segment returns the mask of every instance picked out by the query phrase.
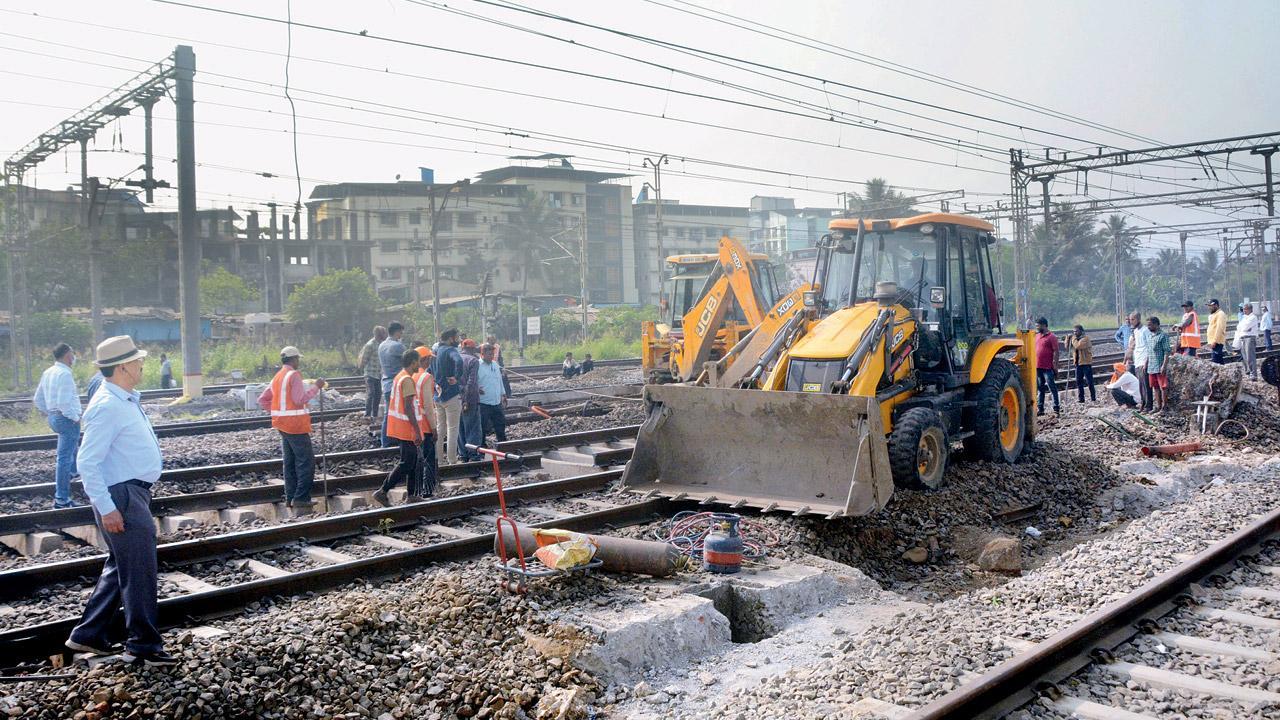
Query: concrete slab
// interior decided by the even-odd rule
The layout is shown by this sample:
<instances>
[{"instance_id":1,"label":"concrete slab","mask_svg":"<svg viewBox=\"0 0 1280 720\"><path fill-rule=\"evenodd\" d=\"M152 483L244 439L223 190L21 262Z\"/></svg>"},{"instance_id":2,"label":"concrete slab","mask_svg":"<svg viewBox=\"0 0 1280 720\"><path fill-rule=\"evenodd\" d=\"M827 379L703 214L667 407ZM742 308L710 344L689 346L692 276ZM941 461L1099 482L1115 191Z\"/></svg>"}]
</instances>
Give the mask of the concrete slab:
<instances>
[{"instance_id":1,"label":"concrete slab","mask_svg":"<svg viewBox=\"0 0 1280 720\"><path fill-rule=\"evenodd\" d=\"M731 643L731 630L729 620L717 610L710 599L694 595L678 595L657 602L641 603L618 610L612 609L579 617L575 623L595 635L598 641L570 658L575 666L588 671L605 682L626 683L636 681L647 671L687 662Z\"/></svg>"},{"instance_id":2,"label":"concrete slab","mask_svg":"<svg viewBox=\"0 0 1280 720\"><path fill-rule=\"evenodd\" d=\"M907 717L912 713L909 708L873 698L863 698L849 707L849 717L855 720L900 720Z\"/></svg>"},{"instance_id":3,"label":"concrete slab","mask_svg":"<svg viewBox=\"0 0 1280 720\"><path fill-rule=\"evenodd\" d=\"M328 510L331 512L349 512L358 508L366 508L370 506L370 500L362 495L348 494L343 495L337 495L329 498L329 503Z\"/></svg>"},{"instance_id":4,"label":"concrete slab","mask_svg":"<svg viewBox=\"0 0 1280 720\"><path fill-rule=\"evenodd\" d=\"M422 528L436 534L451 538L465 539L474 537L478 534L462 529L435 524L422 525Z\"/></svg>"},{"instance_id":5,"label":"concrete slab","mask_svg":"<svg viewBox=\"0 0 1280 720\"><path fill-rule=\"evenodd\" d=\"M396 487L388 492L388 499L394 504L402 504L406 499L408 494L406 489L402 487Z\"/></svg>"},{"instance_id":6,"label":"concrete slab","mask_svg":"<svg viewBox=\"0 0 1280 720\"><path fill-rule=\"evenodd\" d=\"M349 555L326 548L318 546L306 546L301 549L302 553L315 561L326 564L337 564L350 561L356 559Z\"/></svg>"},{"instance_id":7,"label":"concrete slab","mask_svg":"<svg viewBox=\"0 0 1280 720\"><path fill-rule=\"evenodd\" d=\"M228 634L226 630L212 626L204 625L191 628L189 631L193 637L200 639L208 639Z\"/></svg>"},{"instance_id":8,"label":"concrete slab","mask_svg":"<svg viewBox=\"0 0 1280 720\"><path fill-rule=\"evenodd\" d=\"M246 508L230 508L218 510L219 522L233 524L254 522L258 517L258 513L252 508L244 507Z\"/></svg>"},{"instance_id":9,"label":"concrete slab","mask_svg":"<svg viewBox=\"0 0 1280 720\"><path fill-rule=\"evenodd\" d=\"M286 576L292 574L290 571L255 560L251 559L244 560L244 567L248 569L252 572L265 578L274 578Z\"/></svg>"},{"instance_id":10,"label":"concrete slab","mask_svg":"<svg viewBox=\"0 0 1280 720\"><path fill-rule=\"evenodd\" d=\"M62 549L65 543L65 538L60 534L42 531L29 533L10 535L0 537L0 544L10 548L25 556L31 557Z\"/></svg>"},{"instance_id":11,"label":"concrete slab","mask_svg":"<svg viewBox=\"0 0 1280 720\"><path fill-rule=\"evenodd\" d=\"M200 579L181 572L162 572L158 574L159 578L170 582L176 585L186 593L192 593L216 589L217 586Z\"/></svg>"},{"instance_id":12,"label":"concrete slab","mask_svg":"<svg viewBox=\"0 0 1280 720\"><path fill-rule=\"evenodd\" d=\"M61 528L61 533L82 541L87 545L93 546L103 551L107 550L106 543L101 539L101 534L96 524L79 526L67 527Z\"/></svg>"},{"instance_id":13,"label":"concrete slab","mask_svg":"<svg viewBox=\"0 0 1280 720\"><path fill-rule=\"evenodd\" d=\"M195 527L199 524L195 518L185 515L172 515L162 517L158 519L158 525L159 531L163 534L170 534L183 529Z\"/></svg>"},{"instance_id":14,"label":"concrete slab","mask_svg":"<svg viewBox=\"0 0 1280 720\"><path fill-rule=\"evenodd\" d=\"M394 550L404 550L413 549L419 546L410 542L386 535L381 535L375 534L365 536L360 540L367 544L377 545Z\"/></svg>"}]
</instances>

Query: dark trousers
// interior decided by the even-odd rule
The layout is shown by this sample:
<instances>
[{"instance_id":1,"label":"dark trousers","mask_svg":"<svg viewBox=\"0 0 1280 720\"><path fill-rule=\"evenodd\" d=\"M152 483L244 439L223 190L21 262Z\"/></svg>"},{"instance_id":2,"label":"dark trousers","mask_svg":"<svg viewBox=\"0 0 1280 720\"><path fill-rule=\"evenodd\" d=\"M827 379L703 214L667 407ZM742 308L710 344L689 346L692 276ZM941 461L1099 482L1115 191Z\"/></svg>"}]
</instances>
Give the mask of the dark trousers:
<instances>
[{"instance_id":1,"label":"dark trousers","mask_svg":"<svg viewBox=\"0 0 1280 720\"><path fill-rule=\"evenodd\" d=\"M1085 398L1085 388L1087 387L1091 401L1096 401L1096 393L1094 383L1093 368L1091 364L1085 364L1075 366L1075 379L1077 386L1078 401L1083 403Z\"/></svg>"},{"instance_id":2,"label":"dark trousers","mask_svg":"<svg viewBox=\"0 0 1280 720\"><path fill-rule=\"evenodd\" d=\"M491 405L482 403L479 405L484 439L487 441L488 435L493 434L498 442L503 442L507 441L506 432L505 411L501 404Z\"/></svg>"},{"instance_id":3,"label":"dark trousers","mask_svg":"<svg viewBox=\"0 0 1280 720\"><path fill-rule=\"evenodd\" d=\"M284 491L286 501L310 502L314 476L314 453L310 434L296 434L280 432L283 458Z\"/></svg>"},{"instance_id":4,"label":"dark trousers","mask_svg":"<svg viewBox=\"0 0 1280 720\"><path fill-rule=\"evenodd\" d=\"M88 601L81 621L72 631L70 637L77 642L96 647L110 646L109 634L116 614L122 603L127 633L126 650L135 653L154 653L164 648L158 628L156 528L150 511L151 489L132 482L111 485L108 490L114 504L123 517L124 529L122 533L110 533L103 529L101 516L94 512L98 528L108 547L108 555L96 586Z\"/></svg>"},{"instance_id":5,"label":"dark trousers","mask_svg":"<svg viewBox=\"0 0 1280 720\"><path fill-rule=\"evenodd\" d=\"M418 496L429 496L433 495L437 485L438 473L438 464L434 434L424 433L422 449L422 461L418 472L419 477Z\"/></svg>"},{"instance_id":6,"label":"dark trousers","mask_svg":"<svg viewBox=\"0 0 1280 720\"><path fill-rule=\"evenodd\" d=\"M1212 362L1219 364L1225 364L1224 349L1224 345L1220 343L1216 343L1211 346L1211 354Z\"/></svg>"},{"instance_id":7,"label":"dark trousers","mask_svg":"<svg viewBox=\"0 0 1280 720\"><path fill-rule=\"evenodd\" d=\"M170 389L173 384L173 376L170 374L162 374L160 379L161 389Z\"/></svg>"},{"instance_id":8,"label":"dark trousers","mask_svg":"<svg viewBox=\"0 0 1280 720\"><path fill-rule=\"evenodd\" d=\"M1134 373L1139 383L1141 406L1141 410L1151 410L1153 407L1153 400L1149 383L1146 362L1136 367Z\"/></svg>"},{"instance_id":9,"label":"dark trousers","mask_svg":"<svg viewBox=\"0 0 1280 720\"><path fill-rule=\"evenodd\" d=\"M384 448L393 446L396 441L387 435L387 416L384 414L382 422L380 436L380 446ZM386 404L389 410L390 402L390 393L389 391L382 394L382 399Z\"/></svg>"},{"instance_id":10,"label":"dark trousers","mask_svg":"<svg viewBox=\"0 0 1280 720\"><path fill-rule=\"evenodd\" d=\"M468 444L479 446L483 444L484 439L480 405L477 403L464 410L461 417L460 430L462 440L458 445L460 456L463 461L475 461L481 459L481 455L467 450L464 446Z\"/></svg>"},{"instance_id":11,"label":"dark trousers","mask_svg":"<svg viewBox=\"0 0 1280 720\"><path fill-rule=\"evenodd\" d=\"M1052 369L1047 369L1037 368L1038 399L1037 403L1040 409L1040 413L1044 411L1044 402L1046 390L1051 393L1055 412L1059 410L1059 395L1055 380L1055 371Z\"/></svg>"},{"instance_id":12,"label":"dark trousers","mask_svg":"<svg viewBox=\"0 0 1280 720\"><path fill-rule=\"evenodd\" d=\"M382 492L388 492L403 480L410 495L419 495L421 490L417 487L420 477L418 470L418 464L419 450L413 441L408 440L394 439L399 445L399 462L386 478L381 488Z\"/></svg>"},{"instance_id":13,"label":"dark trousers","mask_svg":"<svg viewBox=\"0 0 1280 720\"><path fill-rule=\"evenodd\" d=\"M1121 406L1130 408L1137 407L1137 403L1129 394L1118 388L1111 388L1111 394L1116 403Z\"/></svg>"},{"instance_id":14,"label":"dark trousers","mask_svg":"<svg viewBox=\"0 0 1280 720\"><path fill-rule=\"evenodd\" d=\"M381 382L379 378L366 377L366 395L365 416L372 419L377 417L381 402L382 395L381 388Z\"/></svg>"},{"instance_id":15,"label":"dark trousers","mask_svg":"<svg viewBox=\"0 0 1280 720\"><path fill-rule=\"evenodd\" d=\"M1263 330L1265 346L1268 351L1273 350L1272 331L1270 330Z\"/></svg>"},{"instance_id":16,"label":"dark trousers","mask_svg":"<svg viewBox=\"0 0 1280 720\"><path fill-rule=\"evenodd\" d=\"M1184 346L1178 349L1178 353L1186 356L1195 357L1197 353L1197 348L1195 347Z\"/></svg>"}]
</instances>

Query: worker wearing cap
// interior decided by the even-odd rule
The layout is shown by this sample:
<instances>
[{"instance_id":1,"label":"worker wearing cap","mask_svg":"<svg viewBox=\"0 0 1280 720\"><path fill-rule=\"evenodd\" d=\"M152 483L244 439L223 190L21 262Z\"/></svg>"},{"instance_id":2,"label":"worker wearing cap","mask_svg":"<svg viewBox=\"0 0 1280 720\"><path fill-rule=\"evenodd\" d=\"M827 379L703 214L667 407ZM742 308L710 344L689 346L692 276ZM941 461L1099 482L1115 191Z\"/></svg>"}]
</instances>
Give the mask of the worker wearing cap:
<instances>
[{"instance_id":1,"label":"worker wearing cap","mask_svg":"<svg viewBox=\"0 0 1280 720\"><path fill-rule=\"evenodd\" d=\"M1211 348L1211 356L1214 363L1221 364L1225 362L1224 352L1226 341L1226 317L1224 312L1221 308L1218 299L1214 298L1209 301L1210 313L1206 339Z\"/></svg>"},{"instance_id":2,"label":"worker wearing cap","mask_svg":"<svg viewBox=\"0 0 1280 720\"><path fill-rule=\"evenodd\" d=\"M281 366L268 387L258 398L258 404L262 409L270 412L272 426L280 433L283 459L284 489L286 506L292 509L295 515L308 513L312 508L311 491L314 479L314 455L311 437L312 426L307 404L327 385L323 379L317 379L311 389L306 389L298 369L302 356L296 347L288 346L280 349Z\"/></svg>"},{"instance_id":3,"label":"worker wearing cap","mask_svg":"<svg viewBox=\"0 0 1280 720\"><path fill-rule=\"evenodd\" d=\"M438 464L433 424L436 414L434 399L435 387L434 379L429 370L430 362L435 355L424 345L420 345L414 349L420 357L418 371L413 375L415 390L415 413L423 436L422 449L422 462L419 471L420 479L419 483L420 495L424 497L433 495L437 480Z\"/></svg>"},{"instance_id":4,"label":"worker wearing cap","mask_svg":"<svg viewBox=\"0 0 1280 720\"><path fill-rule=\"evenodd\" d=\"M478 371L480 362L478 345L474 339L467 338L461 342L462 373L461 377L462 393L462 411L460 427L462 441L458 445L462 462L481 460L481 454L466 450L466 445L479 446L483 444L483 426L481 416Z\"/></svg>"},{"instance_id":5,"label":"worker wearing cap","mask_svg":"<svg viewBox=\"0 0 1280 720\"><path fill-rule=\"evenodd\" d=\"M413 377L418 371L420 356L415 350L408 350L403 353L401 361L402 369L392 380L390 399L387 408L387 435L396 442L399 448L399 463L389 474L380 489L373 493L373 500L383 507L390 506L389 491L403 479L407 487L407 503L419 502L422 498L419 483L421 476L418 470L418 460L423 443L423 436L416 412L416 388Z\"/></svg>"},{"instance_id":6,"label":"worker wearing cap","mask_svg":"<svg viewBox=\"0 0 1280 720\"><path fill-rule=\"evenodd\" d=\"M1111 394L1116 403L1122 407L1136 408L1141 398L1140 384L1136 376L1129 371L1126 363L1120 362L1113 365L1113 374L1108 382L1104 386Z\"/></svg>"},{"instance_id":7,"label":"worker wearing cap","mask_svg":"<svg viewBox=\"0 0 1280 720\"><path fill-rule=\"evenodd\" d=\"M146 351L137 348L130 336L116 336L103 341L96 348L95 365L102 370L104 381L101 390L94 394L82 417L83 437L77 457L78 469L108 553L98 581L86 604L82 619L64 643L71 650L102 655L114 654L109 640L122 606L126 635L124 661L153 666L170 666L180 661L165 651L158 625L156 526L151 511L152 486L161 477L162 461L160 446L135 389L141 382Z\"/></svg>"},{"instance_id":8,"label":"worker wearing cap","mask_svg":"<svg viewBox=\"0 0 1280 720\"><path fill-rule=\"evenodd\" d=\"M1202 344L1199 326L1198 315L1195 311L1193 301L1189 299L1182 303L1183 315L1178 326L1179 354L1195 357Z\"/></svg>"}]
</instances>

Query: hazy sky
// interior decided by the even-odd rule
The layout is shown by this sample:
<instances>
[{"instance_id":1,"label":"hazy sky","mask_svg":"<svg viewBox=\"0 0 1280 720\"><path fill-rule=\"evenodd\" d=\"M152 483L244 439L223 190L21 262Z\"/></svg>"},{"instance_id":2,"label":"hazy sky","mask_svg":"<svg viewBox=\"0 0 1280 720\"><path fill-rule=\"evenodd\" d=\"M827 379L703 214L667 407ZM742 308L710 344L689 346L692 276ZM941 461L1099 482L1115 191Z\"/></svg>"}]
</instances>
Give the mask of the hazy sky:
<instances>
[{"instance_id":1,"label":"hazy sky","mask_svg":"<svg viewBox=\"0 0 1280 720\"><path fill-rule=\"evenodd\" d=\"M508 0L370 1L293 0L293 20L369 37L293 27L290 83L297 106L297 144L303 199L316 182L416 179L418 165L435 168L438 181L470 177L516 154L559 152L576 156L576 167L634 173L633 194L647 178L641 157L667 153L664 196L691 203L743 205L755 194L793 196L803 205L833 206L838 194L875 175L916 192L963 189L968 203L991 205L1008 193L1008 148L1141 147L1272 131L1280 121L1280 84L1275 77L1280 4L1273 0L1212 2L723 2L719 0L523 1L520 6L721 55L716 59L511 9ZM146 0L54 3L0 0L0 151L6 158L30 140L185 43L197 52L197 162L200 205L249 207L270 201L292 204L297 196L289 105L284 97L287 25ZM1202 168L1188 163L1090 177L1089 194L1097 198L1214 186ZM91 147L90 174L123 177L141 164L141 112L103 129ZM1133 209L1132 223L1213 222L1262 214L1256 207L1232 213L1168 207ZM888 70L887 62L1081 118L1086 125ZM163 101L156 109L157 175L173 182L173 106ZM77 151L46 160L33 180L45 188L79 181ZM1223 186L1261 182L1259 158L1233 157L1216 175ZM283 20L289 7L284 0L233 1L209 5ZM1081 196L1085 189L1072 181L1055 184L1053 192ZM174 191L160 191L156 205L175 206ZM1154 247L1176 245L1176 235L1148 241ZM771 67L745 69L734 58ZM495 59L567 69L574 74Z\"/></svg>"}]
</instances>

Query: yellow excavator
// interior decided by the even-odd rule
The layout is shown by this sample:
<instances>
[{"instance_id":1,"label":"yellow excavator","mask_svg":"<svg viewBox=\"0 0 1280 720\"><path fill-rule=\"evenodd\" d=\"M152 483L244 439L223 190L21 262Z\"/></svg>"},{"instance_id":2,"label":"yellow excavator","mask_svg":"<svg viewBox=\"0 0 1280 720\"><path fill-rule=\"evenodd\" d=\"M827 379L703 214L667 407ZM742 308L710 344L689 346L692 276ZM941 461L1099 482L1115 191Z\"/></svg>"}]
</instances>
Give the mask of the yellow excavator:
<instances>
[{"instance_id":1,"label":"yellow excavator","mask_svg":"<svg viewBox=\"0 0 1280 720\"><path fill-rule=\"evenodd\" d=\"M671 280L673 289L667 325L647 321L642 324L642 368L649 383L693 382L702 376L704 364L712 360L720 361L722 370L728 367L728 350L739 345L745 337L772 333L786 310L799 306L806 286L781 296L767 255L748 252L743 245L729 236L720 238L717 254L694 254L670 256L667 261L675 271Z\"/></svg>"},{"instance_id":2,"label":"yellow excavator","mask_svg":"<svg viewBox=\"0 0 1280 720\"><path fill-rule=\"evenodd\" d=\"M953 444L960 443L975 458L1008 462L1017 460L1034 434L1034 334L1029 332L1004 334L990 255L994 227L980 219L945 212L886 220L835 219L820 243L811 290L804 292L802 304L771 333L750 340L757 350L734 361L731 373L704 384L649 385L645 390L648 414L621 482L626 489L644 494L830 518L864 515L886 507L895 487L940 488Z\"/></svg>"}]
</instances>

